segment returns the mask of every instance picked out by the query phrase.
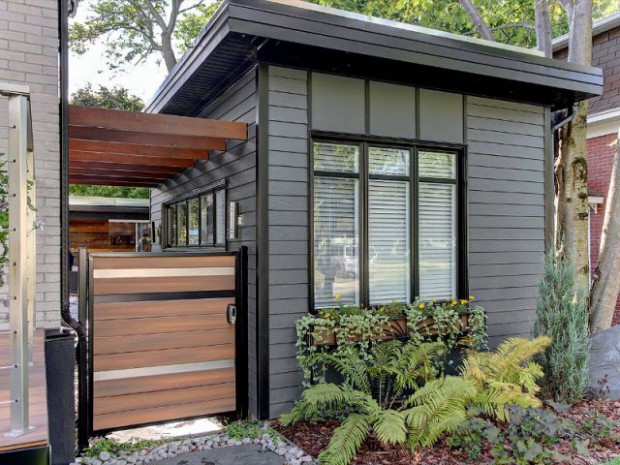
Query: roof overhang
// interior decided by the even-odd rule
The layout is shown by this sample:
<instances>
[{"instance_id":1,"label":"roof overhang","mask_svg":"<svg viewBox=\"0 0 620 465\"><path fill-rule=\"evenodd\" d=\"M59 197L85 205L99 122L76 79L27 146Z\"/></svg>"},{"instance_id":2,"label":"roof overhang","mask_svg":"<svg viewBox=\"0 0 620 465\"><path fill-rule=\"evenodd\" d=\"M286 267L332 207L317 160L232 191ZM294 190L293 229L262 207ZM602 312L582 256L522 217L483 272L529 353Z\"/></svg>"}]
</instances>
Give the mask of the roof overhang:
<instances>
[{"instance_id":1,"label":"roof overhang","mask_svg":"<svg viewBox=\"0 0 620 465\"><path fill-rule=\"evenodd\" d=\"M121 111L69 105L69 177L72 184L148 187L155 187L186 168L193 167L196 160L207 160L210 152L226 150L227 139L247 140L247 124L243 123L176 116Z\"/></svg>"},{"instance_id":2,"label":"roof overhang","mask_svg":"<svg viewBox=\"0 0 620 465\"><path fill-rule=\"evenodd\" d=\"M192 115L198 114L208 101L217 95L228 77L259 62L263 62L349 75L360 75L418 86L545 105L559 108L602 93L602 70L546 58L525 49L503 46L482 40L466 39L455 35L363 16L344 13L294 0L225 0L193 46L179 62L157 92L146 111L153 112Z\"/></svg>"}]
</instances>

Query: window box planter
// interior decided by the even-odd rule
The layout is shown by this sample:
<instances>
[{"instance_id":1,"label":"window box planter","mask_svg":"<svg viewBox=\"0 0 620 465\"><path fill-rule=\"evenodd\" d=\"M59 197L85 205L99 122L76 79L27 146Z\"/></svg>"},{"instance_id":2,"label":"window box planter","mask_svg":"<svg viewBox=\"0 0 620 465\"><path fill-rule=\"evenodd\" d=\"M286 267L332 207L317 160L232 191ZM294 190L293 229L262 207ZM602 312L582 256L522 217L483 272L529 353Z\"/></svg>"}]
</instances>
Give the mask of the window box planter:
<instances>
[{"instance_id":1,"label":"window box planter","mask_svg":"<svg viewBox=\"0 0 620 465\"><path fill-rule=\"evenodd\" d=\"M401 317L399 318L392 318L386 323L381 324L382 329L381 333L382 335L375 339L385 341L407 336L409 332L407 325L407 321L405 317ZM310 344L317 346L325 346L336 345L337 341L337 330L334 328L329 329L325 328L325 330L320 332L314 332L314 328L312 328L308 336ZM352 342L360 342L363 338L363 334L355 334L346 338L347 341Z\"/></svg>"}]
</instances>

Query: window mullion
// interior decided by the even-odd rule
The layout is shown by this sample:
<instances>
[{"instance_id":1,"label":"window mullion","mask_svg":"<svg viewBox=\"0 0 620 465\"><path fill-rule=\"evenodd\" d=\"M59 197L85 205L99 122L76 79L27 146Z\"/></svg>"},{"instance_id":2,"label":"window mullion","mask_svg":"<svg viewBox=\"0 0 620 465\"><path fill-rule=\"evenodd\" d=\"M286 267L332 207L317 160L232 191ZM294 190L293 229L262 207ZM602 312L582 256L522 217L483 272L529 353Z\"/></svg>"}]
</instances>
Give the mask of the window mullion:
<instances>
[{"instance_id":1,"label":"window mullion","mask_svg":"<svg viewBox=\"0 0 620 465\"><path fill-rule=\"evenodd\" d=\"M369 143L363 143L360 164L360 235L359 265L360 281L360 299L363 304L369 306L369 250L369 219L368 215L369 209L369 199L368 201L369 183L368 154Z\"/></svg>"},{"instance_id":2,"label":"window mullion","mask_svg":"<svg viewBox=\"0 0 620 465\"><path fill-rule=\"evenodd\" d=\"M410 209L410 266L411 294L412 300L419 296L419 253L418 234L419 226L418 218L419 214L418 207L418 187L419 183L418 176L418 149L414 146L412 150L411 170Z\"/></svg>"}]
</instances>

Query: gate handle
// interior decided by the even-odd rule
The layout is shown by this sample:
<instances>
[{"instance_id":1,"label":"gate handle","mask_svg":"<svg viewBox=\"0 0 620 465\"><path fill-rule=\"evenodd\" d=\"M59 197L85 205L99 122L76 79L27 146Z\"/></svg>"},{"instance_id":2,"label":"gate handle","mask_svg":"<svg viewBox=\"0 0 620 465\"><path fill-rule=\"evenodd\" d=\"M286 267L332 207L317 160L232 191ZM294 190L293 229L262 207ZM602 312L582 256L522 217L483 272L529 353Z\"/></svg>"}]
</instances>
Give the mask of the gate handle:
<instances>
[{"instance_id":1,"label":"gate handle","mask_svg":"<svg viewBox=\"0 0 620 465\"><path fill-rule=\"evenodd\" d=\"M237 307L233 304L229 304L227 308L227 319L229 324L234 325L235 325L237 316Z\"/></svg>"}]
</instances>

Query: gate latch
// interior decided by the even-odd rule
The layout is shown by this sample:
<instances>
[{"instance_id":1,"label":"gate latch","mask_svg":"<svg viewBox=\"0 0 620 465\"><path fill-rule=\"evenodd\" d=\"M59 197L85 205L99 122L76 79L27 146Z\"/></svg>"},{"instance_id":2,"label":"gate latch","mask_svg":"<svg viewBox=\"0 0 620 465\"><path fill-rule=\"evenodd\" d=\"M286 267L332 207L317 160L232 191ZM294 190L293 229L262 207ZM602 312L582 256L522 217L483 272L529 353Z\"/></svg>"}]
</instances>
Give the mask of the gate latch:
<instances>
[{"instance_id":1,"label":"gate latch","mask_svg":"<svg viewBox=\"0 0 620 465\"><path fill-rule=\"evenodd\" d=\"M229 304L227 308L227 319L229 324L234 325L235 325L237 316L237 309L236 305L232 304Z\"/></svg>"}]
</instances>

